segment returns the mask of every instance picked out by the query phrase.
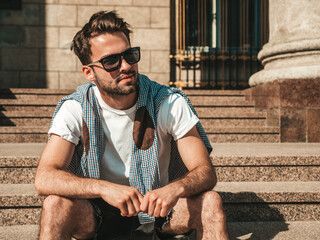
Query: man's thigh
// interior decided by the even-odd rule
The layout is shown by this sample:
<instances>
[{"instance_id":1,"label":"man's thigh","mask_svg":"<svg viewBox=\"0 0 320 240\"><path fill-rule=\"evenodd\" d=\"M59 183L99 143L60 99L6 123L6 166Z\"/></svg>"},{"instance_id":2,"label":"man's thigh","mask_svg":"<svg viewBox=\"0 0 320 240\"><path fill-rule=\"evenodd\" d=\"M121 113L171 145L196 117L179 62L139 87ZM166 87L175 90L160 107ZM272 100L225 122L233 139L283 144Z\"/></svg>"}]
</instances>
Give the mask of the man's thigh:
<instances>
[{"instance_id":1,"label":"man's thigh","mask_svg":"<svg viewBox=\"0 0 320 240\"><path fill-rule=\"evenodd\" d=\"M84 239L94 236L94 232L96 226L94 214L94 210L92 206L88 200L80 199L73 199L55 195L49 195L44 201L43 203L41 221L41 228L45 229L49 226L51 228L55 229L59 229L63 232L66 232L73 235L77 238Z\"/></svg>"}]
</instances>

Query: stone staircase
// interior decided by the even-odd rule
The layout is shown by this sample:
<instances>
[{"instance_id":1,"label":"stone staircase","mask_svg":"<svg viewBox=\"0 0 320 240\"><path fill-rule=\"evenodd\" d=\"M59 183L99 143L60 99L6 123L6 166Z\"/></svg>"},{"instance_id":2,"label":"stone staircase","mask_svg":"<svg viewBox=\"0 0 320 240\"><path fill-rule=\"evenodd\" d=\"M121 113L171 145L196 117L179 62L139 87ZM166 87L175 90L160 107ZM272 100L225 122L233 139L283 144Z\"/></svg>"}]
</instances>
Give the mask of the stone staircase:
<instances>
[{"instance_id":1,"label":"stone staircase","mask_svg":"<svg viewBox=\"0 0 320 240\"><path fill-rule=\"evenodd\" d=\"M279 127L267 127L267 113L256 111L253 102L246 101L242 91L231 91L185 90L193 103L213 145L214 150L211 156L217 171L219 182L215 188L223 198L228 219L228 225L231 239L320 239L320 144L292 143L279 143ZM57 100L73 91L67 90L33 89L11 89L0 91L0 239L37 239L38 225L41 206L43 198L36 195L33 184L36 167L47 138L46 134Z\"/></svg>"}]
</instances>

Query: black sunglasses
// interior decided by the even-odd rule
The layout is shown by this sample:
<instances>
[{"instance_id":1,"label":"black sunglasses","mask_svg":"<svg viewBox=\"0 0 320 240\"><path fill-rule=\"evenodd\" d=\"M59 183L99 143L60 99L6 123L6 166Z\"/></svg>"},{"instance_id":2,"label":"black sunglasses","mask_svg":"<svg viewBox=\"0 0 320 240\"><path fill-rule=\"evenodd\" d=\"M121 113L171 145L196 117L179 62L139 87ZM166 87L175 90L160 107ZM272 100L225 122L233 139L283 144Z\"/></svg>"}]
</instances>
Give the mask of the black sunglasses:
<instances>
[{"instance_id":1,"label":"black sunglasses","mask_svg":"<svg viewBox=\"0 0 320 240\"><path fill-rule=\"evenodd\" d=\"M122 55L126 62L131 65L139 62L140 58L140 47L133 47L131 48L130 48L121 53L115 54L110 55L103 58L95 62L93 62L87 65L87 66L91 66L98 63L101 63L104 68L107 72L111 72L116 70L120 68L122 61Z\"/></svg>"}]
</instances>

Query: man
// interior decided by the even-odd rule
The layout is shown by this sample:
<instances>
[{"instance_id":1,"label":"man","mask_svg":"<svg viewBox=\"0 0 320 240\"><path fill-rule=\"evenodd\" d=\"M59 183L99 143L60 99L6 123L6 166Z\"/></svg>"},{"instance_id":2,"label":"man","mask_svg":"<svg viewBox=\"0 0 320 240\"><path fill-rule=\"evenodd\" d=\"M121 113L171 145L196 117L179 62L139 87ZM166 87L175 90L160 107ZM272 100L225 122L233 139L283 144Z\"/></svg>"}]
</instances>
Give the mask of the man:
<instances>
[{"instance_id":1,"label":"man","mask_svg":"<svg viewBox=\"0 0 320 240\"><path fill-rule=\"evenodd\" d=\"M79 87L75 93L62 99L58 104L49 132L50 138L41 157L36 176L35 185L38 194L47 196L43 203L41 220L40 239L69 239L73 237L77 239L167 239L178 234L187 239L191 231L195 229L197 239L227 239L226 222L221 199L216 192L210 191L216 183L216 175L209 158L211 147L191 106L181 92L151 81L145 76L138 74L138 62L140 58L140 47L131 47L129 25L114 13L102 11L94 14L86 25L76 35L73 40L72 48L83 64L82 70L89 82ZM187 172L183 172L183 166Z\"/></svg>"}]
</instances>

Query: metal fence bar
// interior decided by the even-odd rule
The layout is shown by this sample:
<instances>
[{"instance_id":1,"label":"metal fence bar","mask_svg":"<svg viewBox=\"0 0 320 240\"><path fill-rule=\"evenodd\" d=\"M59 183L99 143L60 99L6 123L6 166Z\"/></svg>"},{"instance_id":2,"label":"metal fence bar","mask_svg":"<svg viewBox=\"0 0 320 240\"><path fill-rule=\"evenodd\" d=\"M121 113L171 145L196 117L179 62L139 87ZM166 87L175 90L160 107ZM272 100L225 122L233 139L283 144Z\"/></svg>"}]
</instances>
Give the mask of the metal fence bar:
<instances>
[{"instance_id":1,"label":"metal fence bar","mask_svg":"<svg viewBox=\"0 0 320 240\"><path fill-rule=\"evenodd\" d=\"M209 5L210 1L200 0L171 0L171 34L170 67L171 71L170 78L172 85L182 85L186 88L238 89L240 89L248 87L248 77L263 67L257 59L257 54L267 39L268 30L266 30L268 20L266 16L268 11L267 0L216 0L215 6L216 12L210 15L209 9L214 9ZM217 24L214 30L208 26L208 21L212 21L213 15L217 16L215 23ZM216 46L211 46L211 42L214 37ZM216 31L215 37L208 31ZM201 16L192 16L190 11L192 12ZM177 76L176 70L180 71ZM179 32L176 34L177 27Z\"/></svg>"}]
</instances>

